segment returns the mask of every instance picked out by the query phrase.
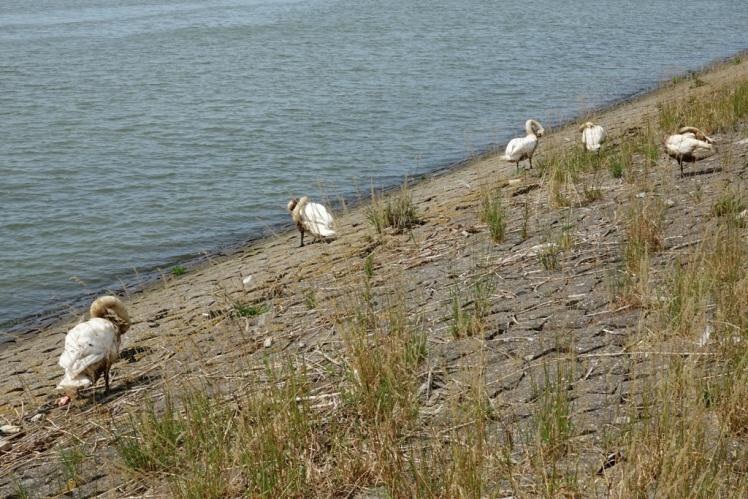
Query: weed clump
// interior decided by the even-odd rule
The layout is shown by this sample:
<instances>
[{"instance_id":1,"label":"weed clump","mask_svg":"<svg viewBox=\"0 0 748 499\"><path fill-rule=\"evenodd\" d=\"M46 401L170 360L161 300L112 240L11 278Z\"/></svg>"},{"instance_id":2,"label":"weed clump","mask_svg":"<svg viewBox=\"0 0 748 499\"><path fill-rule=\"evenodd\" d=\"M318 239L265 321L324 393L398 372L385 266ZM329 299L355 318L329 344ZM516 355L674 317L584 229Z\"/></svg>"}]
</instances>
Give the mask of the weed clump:
<instances>
[{"instance_id":1,"label":"weed clump","mask_svg":"<svg viewBox=\"0 0 748 499\"><path fill-rule=\"evenodd\" d=\"M367 218L375 230L377 234L382 235L387 228L392 228L395 233L401 233L412 228L420 222L416 208L412 200L412 194L409 189L407 179L401 187L398 192L386 197L372 192L372 197L371 204L367 209Z\"/></svg>"},{"instance_id":2,"label":"weed clump","mask_svg":"<svg viewBox=\"0 0 748 499\"><path fill-rule=\"evenodd\" d=\"M171 268L171 274L176 277L182 276L187 272L186 268L180 265L178 265Z\"/></svg>"},{"instance_id":3,"label":"weed clump","mask_svg":"<svg viewBox=\"0 0 748 499\"><path fill-rule=\"evenodd\" d=\"M499 243L503 241L505 237L506 227L506 215L502 200L501 189L483 190L481 197L481 203L480 220L488 225L491 238L494 242Z\"/></svg>"}]
</instances>

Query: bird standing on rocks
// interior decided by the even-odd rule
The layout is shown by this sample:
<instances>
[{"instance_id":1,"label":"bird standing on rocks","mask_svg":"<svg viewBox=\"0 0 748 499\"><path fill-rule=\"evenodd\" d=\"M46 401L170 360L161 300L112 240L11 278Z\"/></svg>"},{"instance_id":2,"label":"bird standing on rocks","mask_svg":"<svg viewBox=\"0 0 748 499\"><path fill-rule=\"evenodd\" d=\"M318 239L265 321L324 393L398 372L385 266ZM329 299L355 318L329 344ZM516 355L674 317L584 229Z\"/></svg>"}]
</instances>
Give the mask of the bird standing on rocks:
<instances>
[{"instance_id":1,"label":"bird standing on rocks","mask_svg":"<svg viewBox=\"0 0 748 499\"><path fill-rule=\"evenodd\" d=\"M588 121L582 125L579 129L582 134L582 143L587 151L600 153L601 146L607 138L605 129L601 126Z\"/></svg>"},{"instance_id":2,"label":"bird standing on rocks","mask_svg":"<svg viewBox=\"0 0 748 499\"><path fill-rule=\"evenodd\" d=\"M323 205L309 201L308 197L305 196L298 199L294 198L290 200L287 207L301 235L301 240L300 247L304 247L304 236L307 231L316 239L326 240L336 238L336 232L333 227L334 221L332 216Z\"/></svg>"},{"instance_id":3,"label":"bird standing on rocks","mask_svg":"<svg viewBox=\"0 0 748 499\"><path fill-rule=\"evenodd\" d=\"M77 325L66 334L64 350L59 360L59 365L66 371L57 388L65 391L66 395L58 400L58 405L66 405L80 389L94 385L103 373L105 381L105 391L109 392L109 370L118 357L121 337L130 327L131 322L123 303L116 296L103 296L96 299L90 306L90 319Z\"/></svg>"},{"instance_id":4,"label":"bird standing on rocks","mask_svg":"<svg viewBox=\"0 0 748 499\"><path fill-rule=\"evenodd\" d=\"M515 162L517 166L517 170L519 170L519 162L525 159L529 159L529 167L532 168L532 157L537 147L539 138L543 136L544 130L540 123L532 119L526 120L525 128L527 135L524 137L512 139L507 145L503 159L511 162Z\"/></svg>"},{"instance_id":5,"label":"bird standing on rocks","mask_svg":"<svg viewBox=\"0 0 748 499\"><path fill-rule=\"evenodd\" d=\"M677 160L680 167L681 177L684 177L683 166L683 162L688 162L692 163L709 155L715 150L713 146L714 140L707 136L696 127L687 126L680 129L677 134L671 135L665 139L665 146L667 154L671 157Z\"/></svg>"}]
</instances>

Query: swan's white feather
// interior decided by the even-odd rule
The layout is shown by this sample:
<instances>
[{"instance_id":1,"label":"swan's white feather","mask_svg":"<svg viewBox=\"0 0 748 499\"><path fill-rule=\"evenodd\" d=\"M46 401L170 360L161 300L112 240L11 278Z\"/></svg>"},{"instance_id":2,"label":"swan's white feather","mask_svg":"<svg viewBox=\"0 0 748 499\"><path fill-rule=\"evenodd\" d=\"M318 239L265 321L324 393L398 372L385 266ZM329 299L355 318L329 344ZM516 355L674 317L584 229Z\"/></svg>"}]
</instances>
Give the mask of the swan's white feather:
<instances>
[{"instance_id":1,"label":"swan's white feather","mask_svg":"<svg viewBox=\"0 0 748 499\"><path fill-rule=\"evenodd\" d=\"M587 151L596 152L600 150L601 145L606 141L606 133L603 127L599 125L593 125L584 129L582 133L582 141Z\"/></svg>"},{"instance_id":2,"label":"swan's white feather","mask_svg":"<svg viewBox=\"0 0 748 499\"><path fill-rule=\"evenodd\" d=\"M119 340L118 328L109 320L101 318L93 318L77 325L67 333L64 350L59 360L59 365L66 371L57 388L65 390L82 388L92 385L97 371L102 364L114 362L118 356Z\"/></svg>"},{"instance_id":3,"label":"swan's white feather","mask_svg":"<svg viewBox=\"0 0 748 499\"><path fill-rule=\"evenodd\" d=\"M665 143L667 153L672 157L677 159L681 157L692 156L698 156L704 154L713 150L713 145L707 142L697 139L694 133L675 134L668 137Z\"/></svg>"},{"instance_id":4,"label":"swan's white feather","mask_svg":"<svg viewBox=\"0 0 748 499\"><path fill-rule=\"evenodd\" d=\"M538 144L538 138L544 134L544 129L540 123L532 119L528 119L525 124L526 136L512 139L507 145L503 159L512 162L518 162L525 159L529 159L531 164L532 157Z\"/></svg>"},{"instance_id":5,"label":"swan's white feather","mask_svg":"<svg viewBox=\"0 0 748 499\"><path fill-rule=\"evenodd\" d=\"M524 137L512 139L507 145L503 159L513 162L517 162L532 156L537 146L538 142L536 135L528 135Z\"/></svg>"},{"instance_id":6,"label":"swan's white feather","mask_svg":"<svg viewBox=\"0 0 748 499\"><path fill-rule=\"evenodd\" d=\"M301 221L304 229L315 237L328 238L334 237L336 233L333 227L334 221L332 215L328 212L324 206L318 203L308 202L302 207L301 214Z\"/></svg>"}]
</instances>

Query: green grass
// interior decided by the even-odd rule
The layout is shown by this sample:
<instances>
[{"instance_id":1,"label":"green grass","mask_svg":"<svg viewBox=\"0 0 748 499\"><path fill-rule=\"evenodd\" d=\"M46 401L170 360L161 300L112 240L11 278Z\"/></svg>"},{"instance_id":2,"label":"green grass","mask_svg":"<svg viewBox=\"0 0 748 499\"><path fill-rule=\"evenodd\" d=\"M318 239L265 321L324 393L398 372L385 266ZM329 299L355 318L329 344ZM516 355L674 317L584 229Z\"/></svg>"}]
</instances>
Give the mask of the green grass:
<instances>
[{"instance_id":1,"label":"green grass","mask_svg":"<svg viewBox=\"0 0 748 499\"><path fill-rule=\"evenodd\" d=\"M623 177L624 173L624 162L619 159L621 158L613 158L609 164L609 170L613 178L619 178Z\"/></svg>"},{"instance_id":2,"label":"green grass","mask_svg":"<svg viewBox=\"0 0 748 499\"><path fill-rule=\"evenodd\" d=\"M374 263L373 254L368 254L364 260L364 270L365 276L369 279L373 278L374 272Z\"/></svg>"},{"instance_id":3,"label":"green grass","mask_svg":"<svg viewBox=\"0 0 748 499\"><path fill-rule=\"evenodd\" d=\"M312 310L316 308L317 304L317 299L315 289L310 287L304 291L304 302L308 310Z\"/></svg>"},{"instance_id":4,"label":"green grass","mask_svg":"<svg viewBox=\"0 0 748 499\"><path fill-rule=\"evenodd\" d=\"M238 317L254 317L268 312L270 308L267 304L251 305L246 305L236 303L238 304L234 304L233 309L234 314Z\"/></svg>"},{"instance_id":5,"label":"green grass","mask_svg":"<svg viewBox=\"0 0 748 499\"><path fill-rule=\"evenodd\" d=\"M178 265L173 267L172 266L171 271L170 271L173 276L178 277L184 275L187 271L185 267Z\"/></svg>"},{"instance_id":6,"label":"green grass","mask_svg":"<svg viewBox=\"0 0 748 499\"><path fill-rule=\"evenodd\" d=\"M501 189L496 189L492 190L484 190L481 195L480 220L488 225L491 238L494 242L499 243L504 240L506 231L506 215L502 200L502 193Z\"/></svg>"},{"instance_id":7,"label":"green grass","mask_svg":"<svg viewBox=\"0 0 748 499\"><path fill-rule=\"evenodd\" d=\"M549 243L542 249L538 255L541 264L546 271L554 271L560 269L560 261L559 256L563 249L556 243Z\"/></svg>"},{"instance_id":8,"label":"green grass","mask_svg":"<svg viewBox=\"0 0 748 499\"><path fill-rule=\"evenodd\" d=\"M451 305L451 324L450 328L451 334L455 339L471 336L478 335L484 332L487 326L486 319L490 312L490 297L495 288L494 282L488 276L474 279L467 293L463 293L459 286L455 285L450 291Z\"/></svg>"},{"instance_id":9,"label":"green grass","mask_svg":"<svg viewBox=\"0 0 748 499\"><path fill-rule=\"evenodd\" d=\"M61 471L64 482L64 487L67 493L73 490L79 485L82 465L86 457L85 453L78 447L71 447L66 449L61 449L59 453Z\"/></svg>"}]
</instances>

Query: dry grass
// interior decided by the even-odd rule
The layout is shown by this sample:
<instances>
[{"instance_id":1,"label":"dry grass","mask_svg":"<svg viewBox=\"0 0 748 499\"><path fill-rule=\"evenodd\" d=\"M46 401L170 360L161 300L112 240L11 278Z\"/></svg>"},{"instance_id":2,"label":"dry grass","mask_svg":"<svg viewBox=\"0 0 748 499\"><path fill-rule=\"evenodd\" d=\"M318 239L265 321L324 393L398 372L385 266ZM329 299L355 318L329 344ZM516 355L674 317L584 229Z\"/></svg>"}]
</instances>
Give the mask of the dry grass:
<instances>
[{"instance_id":1,"label":"dry grass","mask_svg":"<svg viewBox=\"0 0 748 499\"><path fill-rule=\"evenodd\" d=\"M660 105L659 120L660 129L667 133L673 133L683 126L695 126L701 129L707 134L731 130L735 124L748 118L748 81L739 81L729 88L715 91L705 98L691 98L664 103Z\"/></svg>"},{"instance_id":2,"label":"dry grass","mask_svg":"<svg viewBox=\"0 0 748 499\"><path fill-rule=\"evenodd\" d=\"M615 487L616 497L744 497L748 492L748 476L745 471L748 406L745 401L748 376L748 349L745 342L748 337L748 287L747 269L748 243L735 227L725 225L710 231L688 263L674 265L669 278L671 283L662 290L668 294L653 325L664 338L675 335L687 337L711 351L711 356L668 357L666 362L654 366L661 374L655 386L641 386L643 405L636 409L643 417L621 440L626 458L621 478Z\"/></svg>"}]
</instances>

